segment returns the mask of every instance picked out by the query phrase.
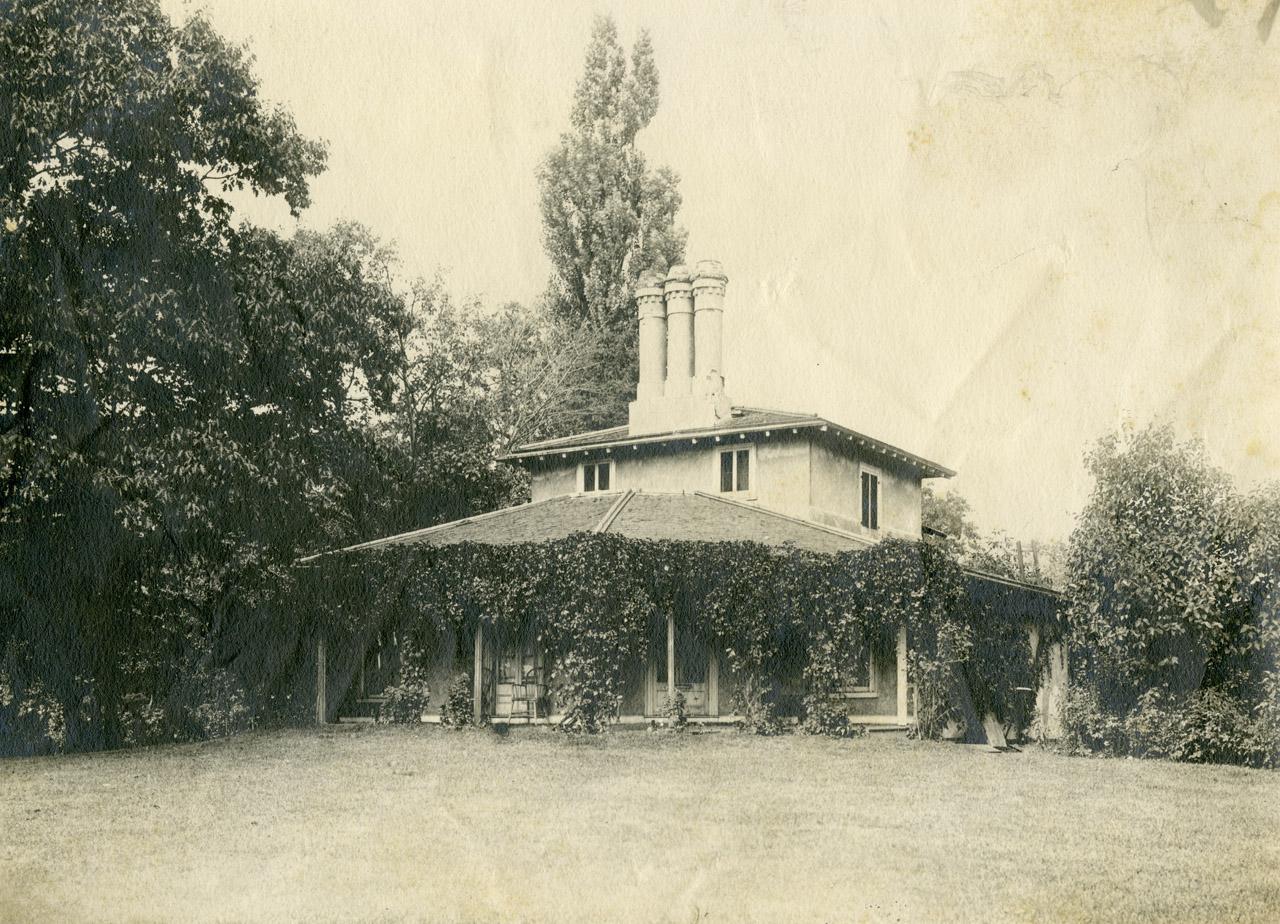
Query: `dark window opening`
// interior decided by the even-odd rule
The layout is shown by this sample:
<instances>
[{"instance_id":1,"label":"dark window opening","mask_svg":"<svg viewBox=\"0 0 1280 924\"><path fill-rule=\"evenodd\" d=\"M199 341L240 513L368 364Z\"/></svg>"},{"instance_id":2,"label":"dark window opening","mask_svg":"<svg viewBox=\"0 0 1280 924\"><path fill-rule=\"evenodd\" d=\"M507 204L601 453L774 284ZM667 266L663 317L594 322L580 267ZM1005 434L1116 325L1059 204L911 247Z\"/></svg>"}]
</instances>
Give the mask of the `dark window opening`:
<instances>
[{"instance_id":1,"label":"dark window opening","mask_svg":"<svg viewBox=\"0 0 1280 924\"><path fill-rule=\"evenodd\" d=\"M727 450L720 453L720 489L721 493L742 492L750 491L750 450L746 449L739 450Z\"/></svg>"},{"instance_id":2,"label":"dark window opening","mask_svg":"<svg viewBox=\"0 0 1280 924\"><path fill-rule=\"evenodd\" d=\"M865 472L861 476L861 490L862 494L861 513L861 526L871 529L878 529L878 504L879 496L878 475Z\"/></svg>"},{"instance_id":3,"label":"dark window opening","mask_svg":"<svg viewBox=\"0 0 1280 924\"><path fill-rule=\"evenodd\" d=\"M873 689L872 674L872 663L869 651L860 645L849 663L845 665L841 675L839 688L840 692L847 694L852 693L868 692Z\"/></svg>"},{"instance_id":4,"label":"dark window opening","mask_svg":"<svg viewBox=\"0 0 1280 924\"><path fill-rule=\"evenodd\" d=\"M609 491L611 481L611 462L600 462L598 463L587 463L583 465L583 492Z\"/></svg>"}]
</instances>

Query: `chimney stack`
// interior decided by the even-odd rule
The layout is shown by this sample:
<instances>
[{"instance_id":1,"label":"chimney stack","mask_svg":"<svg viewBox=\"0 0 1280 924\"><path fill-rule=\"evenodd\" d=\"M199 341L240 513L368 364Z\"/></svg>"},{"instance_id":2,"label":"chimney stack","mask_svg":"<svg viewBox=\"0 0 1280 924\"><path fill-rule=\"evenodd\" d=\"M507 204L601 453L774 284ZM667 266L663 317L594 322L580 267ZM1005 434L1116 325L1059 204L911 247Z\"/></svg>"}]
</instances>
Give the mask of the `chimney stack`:
<instances>
[{"instance_id":1,"label":"chimney stack","mask_svg":"<svg viewBox=\"0 0 1280 924\"><path fill-rule=\"evenodd\" d=\"M699 261L693 274L683 265L672 266L664 279L659 274L645 273L639 277L635 293L638 319L638 349L639 377L635 400L630 404L628 425L632 436L713 427L731 415L731 403L724 392L722 345L724 298L727 279L719 261Z\"/></svg>"},{"instance_id":2,"label":"chimney stack","mask_svg":"<svg viewBox=\"0 0 1280 924\"><path fill-rule=\"evenodd\" d=\"M663 300L662 280L658 274L644 273L640 277L635 295L639 318L638 351L639 379L637 389L637 399L642 401L662 397L667 367L667 318Z\"/></svg>"},{"instance_id":3,"label":"chimney stack","mask_svg":"<svg viewBox=\"0 0 1280 924\"><path fill-rule=\"evenodd\" d=\"M698 262L692 285L694 300L695 318L694 322L695 394L714 395L723 391L722 339L724 300L727 278L719 261L705 260Z\"/></svg>"},{"instance_id":4,"label":"chimney stack","mask_svg":"<svg viewBox=\"0 0 1280 924\"><path fill-rule=\"evenodd\" d=\"M689 271L684 265L675 265L668 271L664 287L667 317L667 364L664 394L669 397L690 395L694 368L694 311Z\"/></svg>"}]
</instances>

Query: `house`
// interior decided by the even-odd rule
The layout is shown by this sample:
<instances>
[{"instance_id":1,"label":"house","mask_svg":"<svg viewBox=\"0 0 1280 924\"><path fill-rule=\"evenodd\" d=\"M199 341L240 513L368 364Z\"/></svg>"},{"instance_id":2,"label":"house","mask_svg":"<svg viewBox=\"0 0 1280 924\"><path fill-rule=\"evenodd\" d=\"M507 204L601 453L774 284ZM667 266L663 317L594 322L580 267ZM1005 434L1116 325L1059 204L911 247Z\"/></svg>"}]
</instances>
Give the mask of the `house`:
<instances>
[{"instance_id":1,"label":"house","mask_svg":"<svg viewBox=\"0 0 1280 924\"><path fill-rule=\"evenodd\" d=\"M675 265L665 276L643 275L637 287L639 378L626 425L531 443L508 453L502 461L524 466L532 476L530 503L354 546L348 552L394 544L508 543L548 541L586 530L639 538L754 542L827 553L867 547L891 536L917 540L922 536L922 485L925 479L949 478L955 473L935 462L813 414L737 406L726 393L722 349L727 278L718 262L702 260L693 270ZM660 715L670 690L683 692L691 718L730 722L732 679L722 652L697 638L675 613L667 614L666 635L653 639L646 663L636 665L627 679L620 720L644 722ZM468 652L462 643L443 646L433 670L432 689L440 689L461 666L472 670L476 714L501 722L553 721L557 710L543 658L532 643L491 637L477 631ZM843 690L851 720L871 725L906 727L913 713L905 630L900 630L895 652L866 651L850 666ZM394 651L375 646L346 699L346 708L375 699L379 683L394 660ZM1028 611L1044 605L1044 591L1015 580L970 574L988 593L1011 595Z\"/></svg>"}]
</instances>

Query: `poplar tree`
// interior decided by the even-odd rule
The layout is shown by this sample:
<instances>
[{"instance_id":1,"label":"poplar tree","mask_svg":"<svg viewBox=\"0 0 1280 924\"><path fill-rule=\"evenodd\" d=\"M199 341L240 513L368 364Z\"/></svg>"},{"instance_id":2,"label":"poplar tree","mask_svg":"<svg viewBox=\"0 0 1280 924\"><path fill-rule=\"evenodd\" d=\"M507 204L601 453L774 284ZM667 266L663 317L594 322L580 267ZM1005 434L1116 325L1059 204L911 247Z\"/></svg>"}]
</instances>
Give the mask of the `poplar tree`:
<instances>
[{"instance_id":1,"label":"poplar tree","mask_svg":"<svg viewBox=\"0 0 1280 924\"><path fill-rule=\"evenodd\" d=\"M639 274L649 270L662 271L683 260L687 233L675 223L681 201L676 174L666 167L651 168L637 144L637 135L652 122L659 105L659 81L652 44L647 33L641 31L628 60L611 18L596 19L570 116L570 127L544 162L539 176L544 244L552 265L548 304L556 319L589 328L600 335L600 361L591 365L594 378L577 390L587 403L580 410L581 426L607 426L623 422L636 379L637 328L632 294Z\"/></svg>"}]
</instances>

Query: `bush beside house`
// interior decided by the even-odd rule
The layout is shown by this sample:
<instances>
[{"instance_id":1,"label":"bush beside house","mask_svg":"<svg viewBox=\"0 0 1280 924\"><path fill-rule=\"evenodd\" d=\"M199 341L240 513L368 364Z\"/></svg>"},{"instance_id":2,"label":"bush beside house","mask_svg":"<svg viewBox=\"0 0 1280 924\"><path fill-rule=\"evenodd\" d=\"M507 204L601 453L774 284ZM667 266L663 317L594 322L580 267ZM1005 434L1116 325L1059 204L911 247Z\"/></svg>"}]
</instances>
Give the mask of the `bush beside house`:
<instances>
[{"instance_id":1,"label":"bush beside house","mask_svg":"<svg viewBox=\"0 0 1280 924\"><path fill-rule=\"evenodd\" d=\"M1280 495L1273 489L1246 496L1237 493L1226 475L1209 465L1198 442L1179 443L1168 426L1124 430L1103 439L1086 458L1097 484L1072 536L1068 554L1068 595L1073 684L1063 716L1068 745L1075 751L1264 766L1280 764L1280 614L1277 609L1280 568Z\"/></svg>"}]
</instances>

